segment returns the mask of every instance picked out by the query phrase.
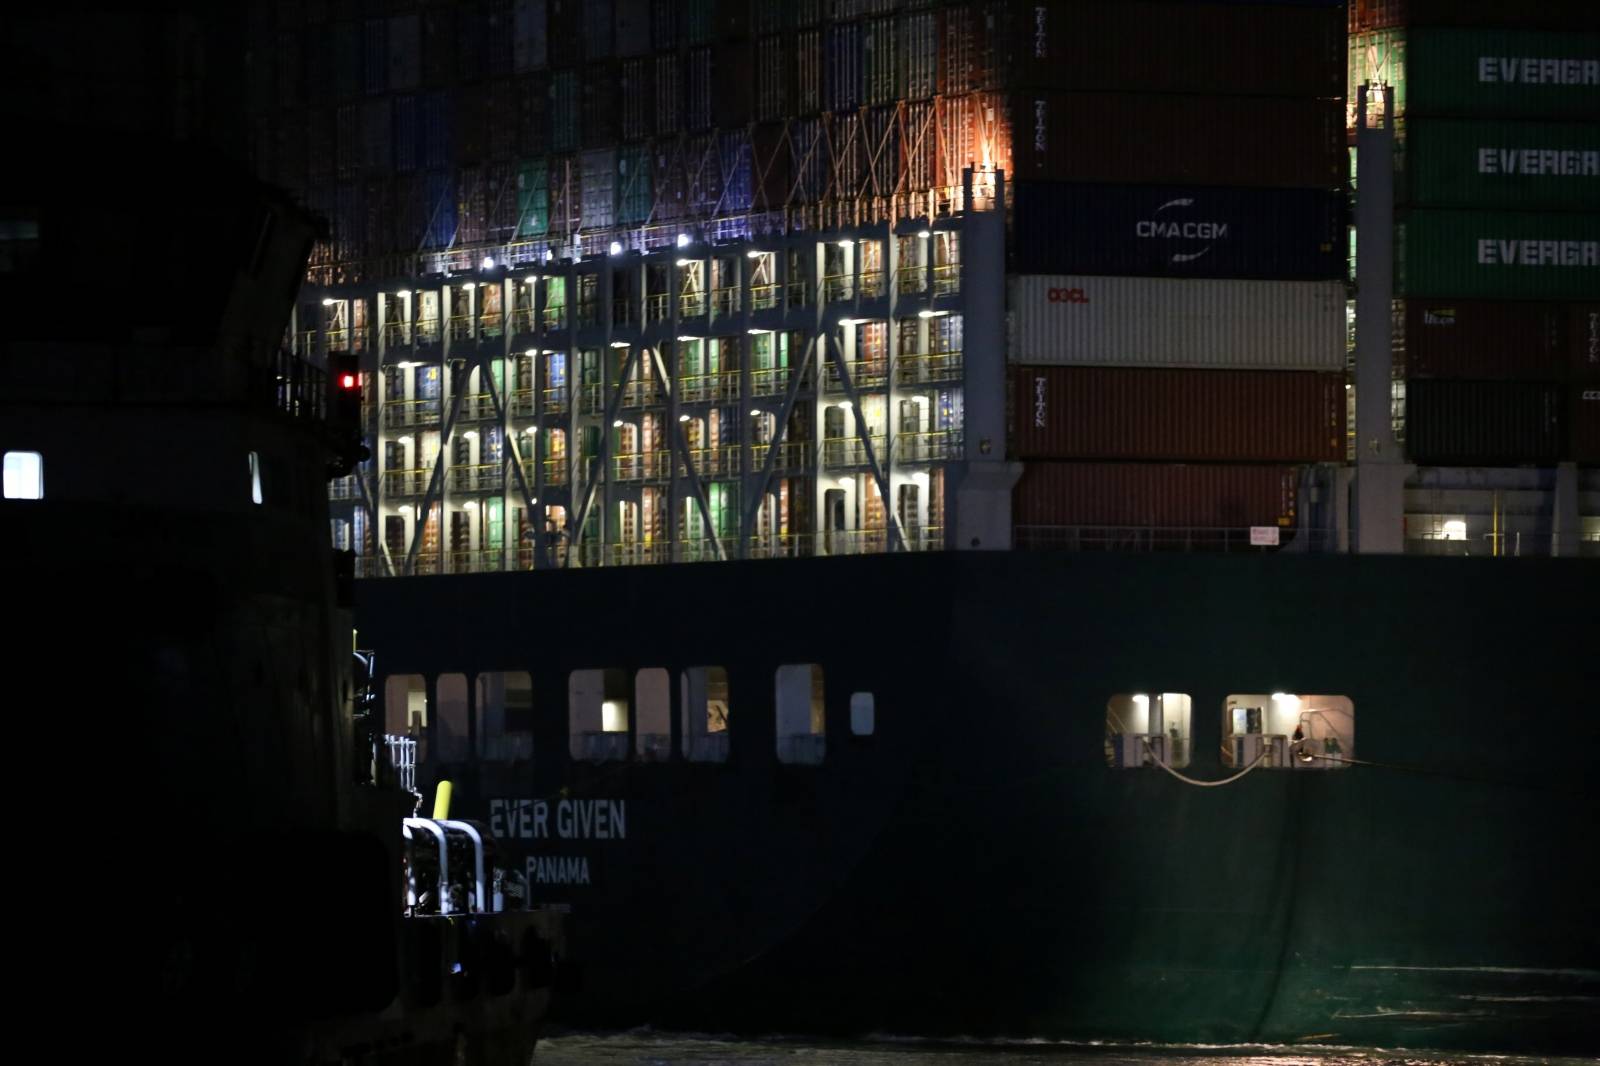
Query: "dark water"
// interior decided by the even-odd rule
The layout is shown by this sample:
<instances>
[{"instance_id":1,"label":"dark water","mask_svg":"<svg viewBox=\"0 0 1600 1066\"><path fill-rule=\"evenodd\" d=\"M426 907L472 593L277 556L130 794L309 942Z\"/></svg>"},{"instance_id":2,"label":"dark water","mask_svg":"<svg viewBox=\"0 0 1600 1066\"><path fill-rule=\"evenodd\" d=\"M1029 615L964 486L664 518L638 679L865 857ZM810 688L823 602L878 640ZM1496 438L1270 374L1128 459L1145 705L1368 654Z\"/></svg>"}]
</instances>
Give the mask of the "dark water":
<instances>
[{"instance_id":1,"label":"dark water","mask_svg":"<svg viewBox=\"0 0 1600 1066\"><path fill-rule=\"evenodd\" d=\"M912 1066L926 1062L938 1066L1180 1066L1435 1066L1454 1063L1512 1066L1539 1063L1577 1063L1595 1060L1535 1058L1514 1056L1453 1054L1335 1047L1098 1045L1043 1042L930 1042L889 1038L847 1043L821 1042L782 1038L750 1040L635 1031L617 1034L557 1034L540 1041L535 1066L842 1066Z\"/></svg>"}]
</instances>

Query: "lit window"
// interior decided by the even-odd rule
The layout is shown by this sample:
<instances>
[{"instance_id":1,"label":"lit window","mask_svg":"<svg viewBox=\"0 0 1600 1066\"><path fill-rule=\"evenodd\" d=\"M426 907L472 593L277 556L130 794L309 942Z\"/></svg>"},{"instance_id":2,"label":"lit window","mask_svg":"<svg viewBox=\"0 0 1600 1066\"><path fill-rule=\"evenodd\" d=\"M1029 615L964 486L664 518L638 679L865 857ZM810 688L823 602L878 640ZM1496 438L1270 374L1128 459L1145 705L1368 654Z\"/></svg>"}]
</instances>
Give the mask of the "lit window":
<instances>
[{"instance_id":1,"label":"lit window","mask_svg":"<svg viewBox=\"0 0 1600 1066\"><path fill-rule=\"evenodd\" d=\"M817 766L823 761L825 750L825 706L823 669L816 664L791 664L778 667L776 674L776 742L779 762Z\"/></svg>"},{"instance_id":2,"label":"lit window","mask_svg":"<svg viewBox=\"0 0 1600 1066\"><path fill-rule=\"evenodd\" d=\"M1345 768L1354 753L1354 718L1352 701L1344 696L1305 695L1278 692L1267 694L1230 695L1224 704L1222 762L1229 767L1243 768L1258 763L1264 768L1325 770Z\"/></svg>"},{"instance_id":3,"label":"lit window","mask_svg":"<svg viewBox=\"0 0 1600 1066\"><path fill-rule=\"evenodd\" d=\"M670 754L671 743L670 730L670 676L667 670L660 668L646 668L638 671L635 677L635 693L637 708L636 753L643 761L666 761Z\"/></svg>"},{"instance_id":4,"label":"lit window","mask_svg":"<svg viewBox=\"0 0 1600 1066\"><path fill-rule=\"evenodd\" d=\"M481 672L477 677L477 737L480 754L485 760L500 762L527 761L533 756L533 695L530 675L524 672L509 671Z\"/></svg>"},{"instance_id":5,"label":"lit window","mask_svg":"<svg viewBox=\"0 0 1600 1066\"><path fill-rule=\"evenodd\" d=\"M875 701L874 694L870 692L856 692L851 694L850 705L851 734L858 736L873 735L875 728Z\"/></svg>"},{"instance_id":6,"label":"lit window","mask_svg":"<svg viewBox=\"0 0 1600 1066\"><path fill-rule=\"evenodd\" d=\"M574 670L569 676L569 753L574 760L597 762L626 759L628 754L628 735L631 700L630 679L628 671L615 669Z\"/></svg>"},{"instance_id":7,"label":"lit window","mask_svg":"<svg viewBox=\"0 0 1600 1066\"><path fill-rule=\"evenodd\" d=\"M251 483L251 494L252 502L258 505L263 504L263 497L261 481L261 464L258 452L252 451L249 454L249 467Z\"/></svg>"},{"instance_id":8,"label":"lit window","mask_svg":"<svg viewBox=\"0 0 1600 1066\"><path fill-rule=\"evenodd\" d=\"M426 727L428 719L426 686L425 679L420 675L393 675L386 678L384 689L385 697L385 730L391 734L403 735L413 731L419 732Z\"/></svg>"},{"instance_id":9,"label":"lit window","mask_svg":"<svg viewBox=\"0 0 1600 1066\"><path fill-rule=\"evenodd\" d=\"M1106 707L1106 756L1108 765L1114 768L1137 768L1151 766L1185 767L1190 763L1192 702L1189 695L1177 693L1114 694L1108 701Z\"/></svg>"},{"instance_id":10,"label":"lit window","mask_svg":"<svg viewBox=\"0 0 1600 1066\"><path fill-rule=\"evenodd\" d=\"M30 451L9 451L4 454L3 465L3 494L5 499L28 499L35 500L43 498L43 465L41 453Z\"/></svg>"},{"instance_id":11,"label":"lit window","mask_svg":"<svg viewBox=\"0 0 1600 1066\"><path fill-rule=\"evenodd\" d=\"M1444 522L1441 527L1440 539L1454 541L1466 541L1466 524L1464 520L1450 520Z\"/></svg>"},{"instance_id":12,"label":"lit window","mask_svg":"<svg viewBox=\"0 0 1600 1066\"><path fill-rule=\"evenodd\" d=\"M729 686L726 670L718 666L688 667L680 677L681 710L683 729L683 755L688 761L718 763L726 762L728 757L729 731Z\"/></svg>"}]
</instances>

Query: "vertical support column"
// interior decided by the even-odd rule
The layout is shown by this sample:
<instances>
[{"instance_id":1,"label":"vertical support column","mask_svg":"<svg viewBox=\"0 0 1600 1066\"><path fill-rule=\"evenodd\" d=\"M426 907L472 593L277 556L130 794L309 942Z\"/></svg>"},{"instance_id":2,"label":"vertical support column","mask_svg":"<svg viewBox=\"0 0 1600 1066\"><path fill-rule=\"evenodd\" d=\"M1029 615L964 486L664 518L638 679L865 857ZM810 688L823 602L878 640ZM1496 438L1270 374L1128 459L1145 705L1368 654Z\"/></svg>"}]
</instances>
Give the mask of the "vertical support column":
<instances>
[{"instance_id":1,"label":"vertical support column","mask_svg":"<svg viewBox=\"0 0 1600 1066\"><path fill-rule=\"evenodd\" d=\"M738 316L740 361L739 380L739 415L740 477L737 483L740 487L740 498L737 513L742 516L754 513L748 505L754 502L749 497L759 486L753 470L753 441L757 407L753 386L752 365L755 345L750 334L753 270L754 260L743 254L738 264L738 292L740 307ZM740 542L732 556L736 558L746 558L754 530L754 520L747 522L741 521L737 533Z\"/></svg>"},{"instance_id":2,"label":"vertical support column","mask_svg":"<svg viewBox=\"0 0 1600 1066\"><path fill-rule=\"evenodd\" d=\"M1581 540L1581 526L1579 500L1579 482L1577 465L1572 462L1557 463L1553 505L1552 542L1551 555L1565 557L1575 557L1580 554Z\"/></svg>"},{"instance_id":3,"label":"vertical support column","mask_svg":"<svg viewBox=\"0 0 1600 1066\"><path fill-rule=\"evenodd\" d=\"M1358 90L1357 177L1356 245L1357 249L1355 375L1357 441L1353 515L1356 552L1398 554L1404 550L1404 485L1409 472L1393 433L1390 415L1392 355L1394 152L1393 88L1385 86L1382 126L1372 126L1368 113L1368 85Z\"/></svg>"},{"instance_id":4,"label":"vertical support column","mask_svg":"<svg viewBox=\"0 0 1600 1066\"><path fill-rule=\"evenodd\" d=\"M995 172L993 202L979 210L972 197L974 173L970 167L963 172L963 202L967 205L962 221L961 301L964 315L964 350L963 365L965 461L951 471L954 484L948 492L947 505L954 509L953 519L943 523L954 530L953 548L1003 551L1011 546L1011 491L1021 473L1021 464L1006 462L1006 368L1004 223L1006 190L1004 172Z\"/></svg>"}]
</instances>

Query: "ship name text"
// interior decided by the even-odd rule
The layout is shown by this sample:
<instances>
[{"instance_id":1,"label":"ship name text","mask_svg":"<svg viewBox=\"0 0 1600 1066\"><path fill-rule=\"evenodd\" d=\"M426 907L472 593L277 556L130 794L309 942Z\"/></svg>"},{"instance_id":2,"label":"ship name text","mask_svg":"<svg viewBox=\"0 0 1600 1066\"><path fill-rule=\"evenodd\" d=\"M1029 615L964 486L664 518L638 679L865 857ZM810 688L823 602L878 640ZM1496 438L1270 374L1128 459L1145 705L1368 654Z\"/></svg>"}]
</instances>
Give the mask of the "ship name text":
<instances>
[{"instance_id":1,"label":"ship name text","mask_svg":"<svg viewBox=\"0 0 1600 1066\"><path fill-rule=\"evenodd\" d=\"M498 839L622 840L626 838L626 819L625 800L595 799L563 799L553 802L543 799L512 798L489 800L490 829Z\"/></svg>"}]
</instances>

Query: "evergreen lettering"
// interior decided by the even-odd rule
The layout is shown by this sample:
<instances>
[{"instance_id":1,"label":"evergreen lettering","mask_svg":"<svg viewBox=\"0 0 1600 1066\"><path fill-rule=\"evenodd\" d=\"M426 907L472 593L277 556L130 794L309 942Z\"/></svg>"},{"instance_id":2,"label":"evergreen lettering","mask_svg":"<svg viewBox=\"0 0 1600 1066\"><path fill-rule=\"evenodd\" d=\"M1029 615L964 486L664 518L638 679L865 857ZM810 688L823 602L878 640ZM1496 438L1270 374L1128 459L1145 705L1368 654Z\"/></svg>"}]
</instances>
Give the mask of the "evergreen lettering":
<instances>
[{"instance_id":1,"label":"evergreen lettering","mask_svg":"<svg viewBox=\"0 0 1600 1066\"><path fill-rule=\"evenodd\" d=\"M1484 238L1477 241L1477 260L1480 265L1504 265L1582 267L1600 266L1600 241L1554 240L1505 240Z\"/></svg>"},{"instance_id":2,"label":"evergreen lettering","mask_svg":"<svg viewBox=\"0 0 1600 1066\"><path fill-rule=\"evenodd\" d=\"M1508 83L1574 85L1600 85L1600 60L1484 56L1478 58L1478 80L1482 83Z\"/></svg>"},{"instance_id":3,"label":"evergreen lettering","mask_svg":"<svg viewBox=\"0 0 1600 1066\"><path fill-rule=\"evenodd\" d=\"M1507 149L1480 147L1478 151L1478 171L1483 174L1509 174L1572 176L1600 176L1600 151L1553 149Z\"/></svg>"}]
</instances>

